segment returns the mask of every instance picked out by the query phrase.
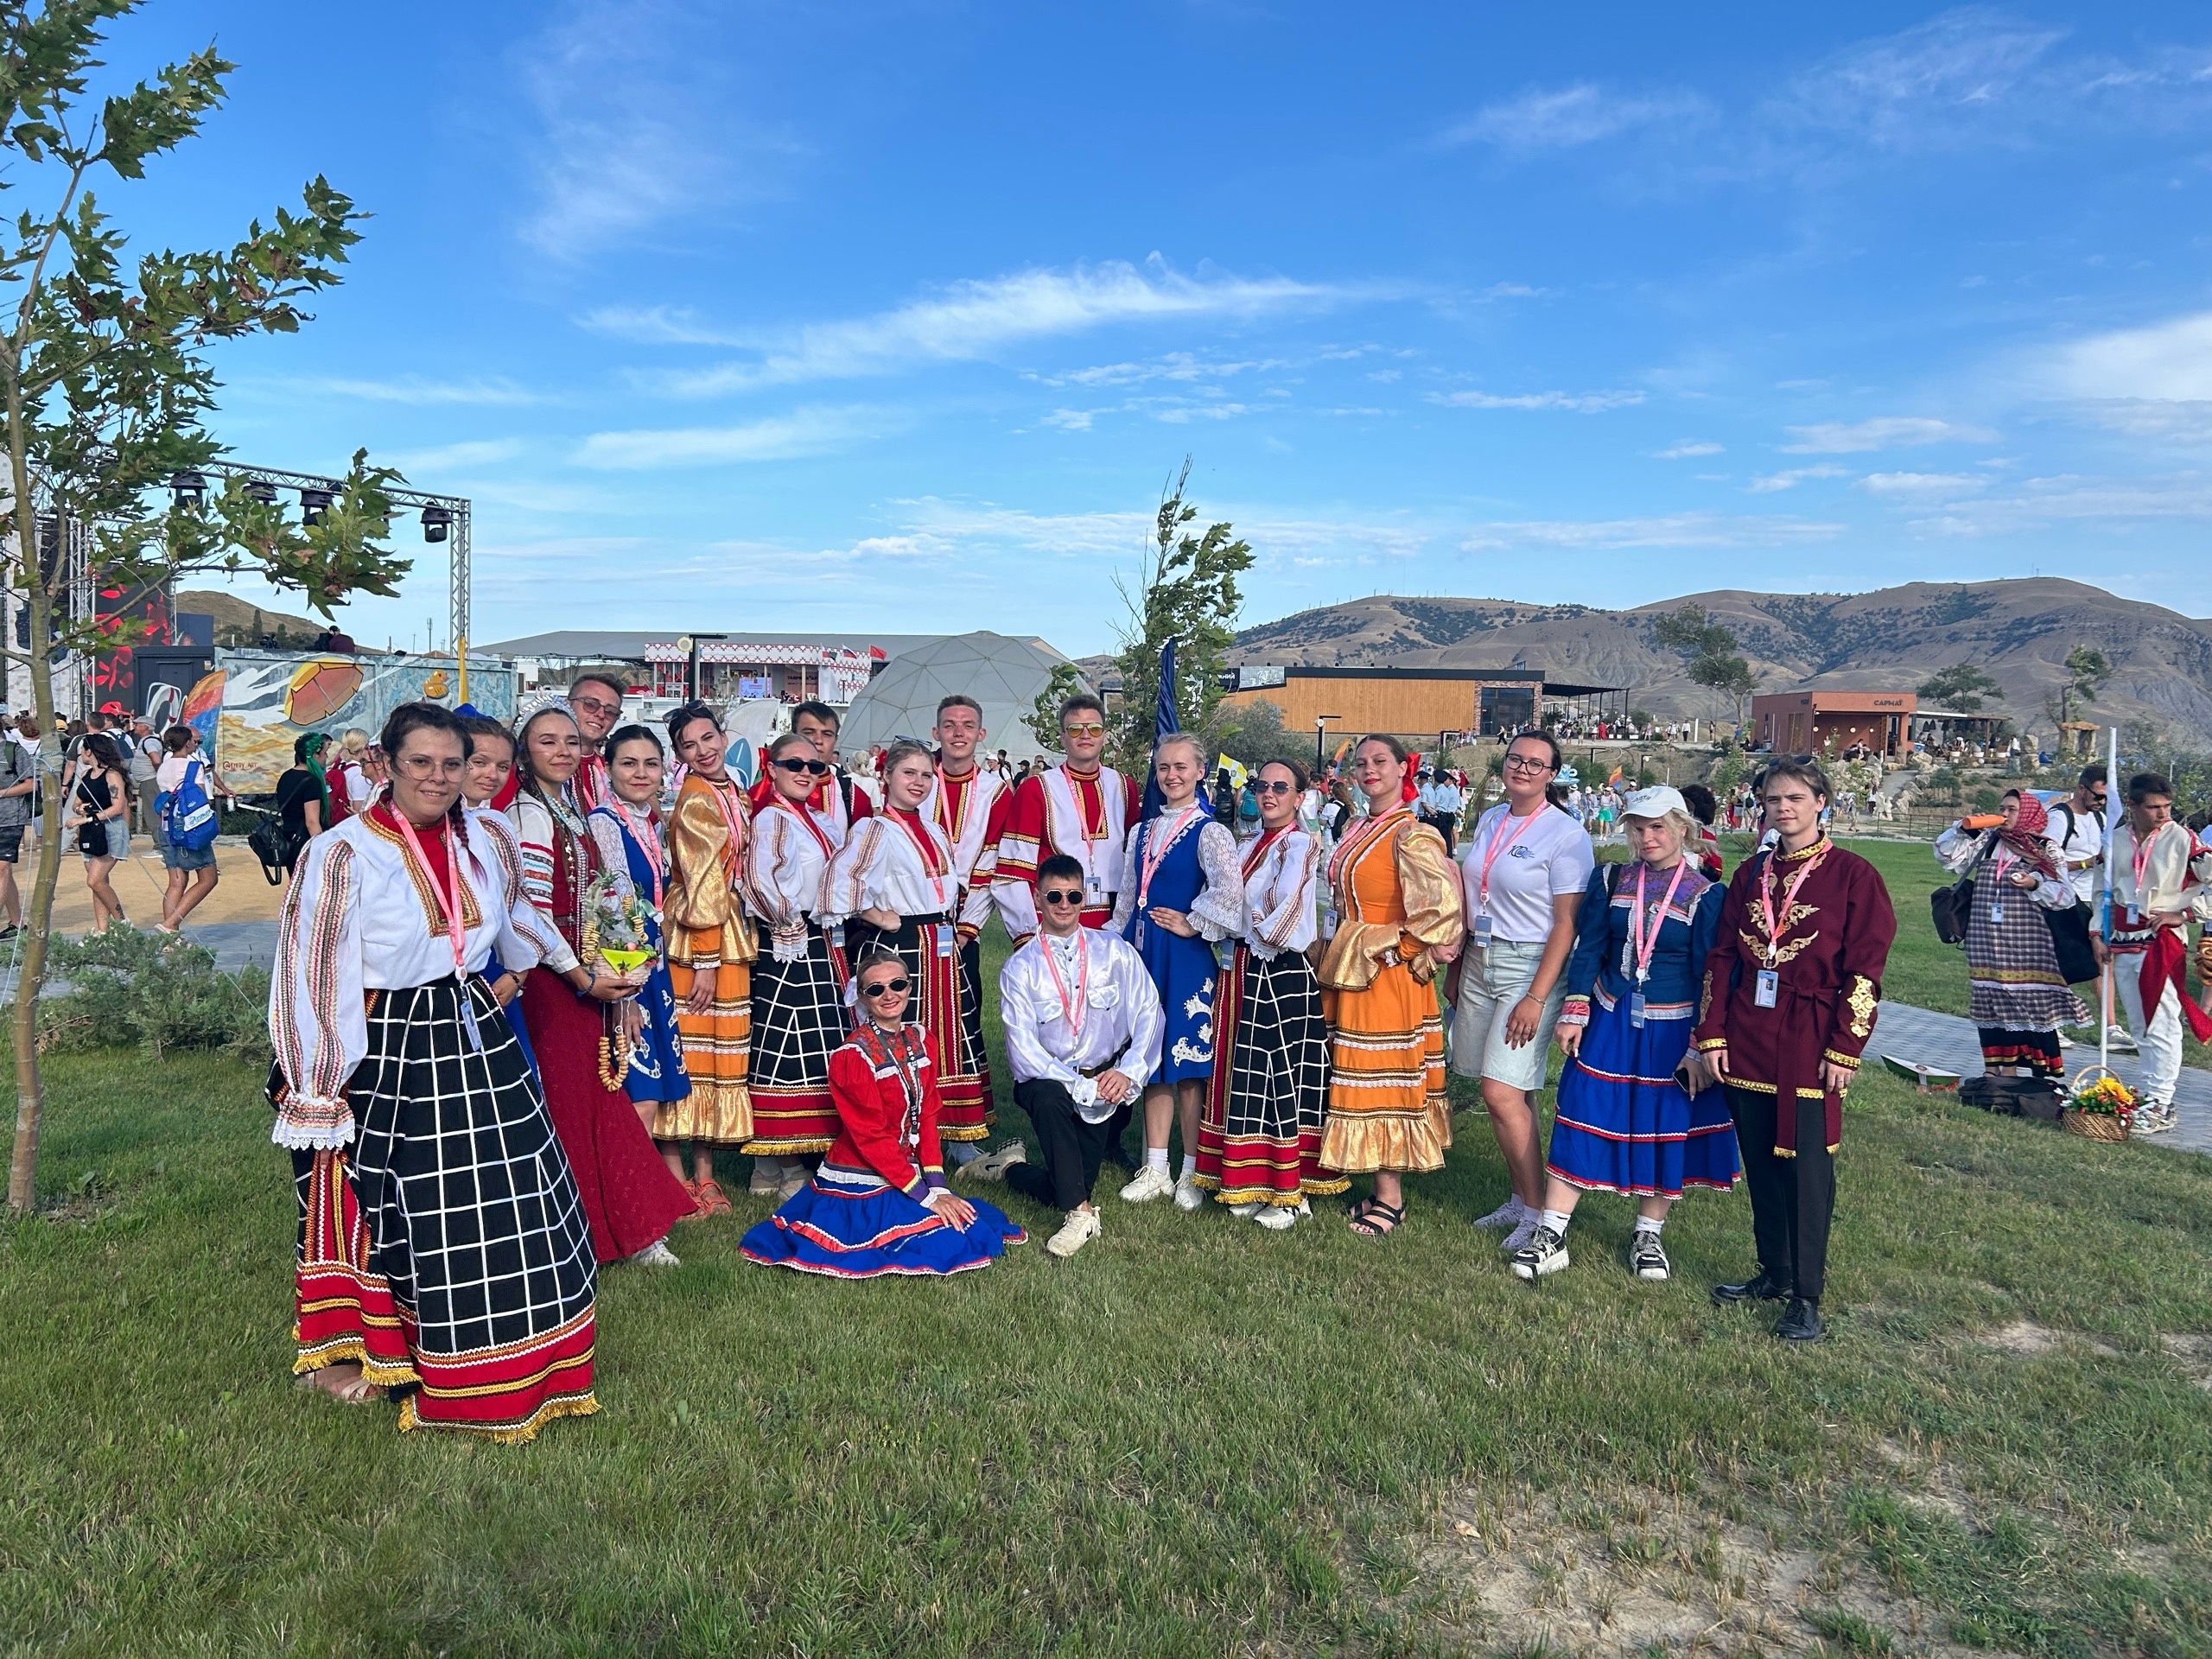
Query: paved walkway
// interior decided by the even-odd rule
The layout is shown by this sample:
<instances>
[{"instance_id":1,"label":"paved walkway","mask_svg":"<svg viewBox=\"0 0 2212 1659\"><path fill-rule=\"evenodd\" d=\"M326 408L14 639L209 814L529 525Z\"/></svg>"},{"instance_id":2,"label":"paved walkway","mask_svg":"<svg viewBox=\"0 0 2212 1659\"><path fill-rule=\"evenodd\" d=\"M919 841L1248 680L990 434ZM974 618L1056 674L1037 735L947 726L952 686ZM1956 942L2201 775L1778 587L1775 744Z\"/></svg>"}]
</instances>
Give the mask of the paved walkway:
<instances>
[{"instance_id":1,"label":"paved walkway","mask_svg":"<svg viewBox=\"0 0 2212 1659\"><path fill-rule=\"evenodd\" d=\"M1886 1001L1880 1004L1875 1032L1866 1051L1866 1064L1877 1064L1883 1054L1910 1064L1917 1063L1971 1078L1982 1071L1978 1030L1969 1019ZM2202 1153L2212 1153L2212 1071L2183 1065L2176 1093L2177 1125L2173 1131L2146 1138L2149 1144L2177 1147ZM2112 1070L2133 1087L2139 1084L2139 1059L2134 1053L2114 1050L2111 1055ZM2097 1061L2094 1046L2077 1046L2065 1052L2069 1076Z\"/></svg>"}]
</instances>

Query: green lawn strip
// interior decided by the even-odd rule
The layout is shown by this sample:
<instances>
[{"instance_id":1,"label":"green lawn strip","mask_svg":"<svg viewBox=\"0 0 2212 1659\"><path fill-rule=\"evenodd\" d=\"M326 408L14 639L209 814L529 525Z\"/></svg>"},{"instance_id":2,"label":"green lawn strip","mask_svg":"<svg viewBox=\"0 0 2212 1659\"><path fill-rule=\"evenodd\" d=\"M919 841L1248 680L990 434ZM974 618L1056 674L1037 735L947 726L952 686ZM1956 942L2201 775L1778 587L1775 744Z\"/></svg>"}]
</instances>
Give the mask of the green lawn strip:
<instances>
[{"instance_id":1,"label":"green lawn strip","mask_svg":"<svg viewBox=\"0 0 2212 1659\"><path fill-rule=\"evenodd\" d=\"M1453 1490L1737 1491L1794 1517L1810 1548L1850 1550L1966 1639L2029 1651L2202 1654L2211 1599L2212 1401L2161 1348L2161 1334L2212 1332L2212 1164L1987 1116L1872 1078L1853 1092L1830 1300L1836 1334L1809 1352L1777 1344L1755 1312L1712 1310L1703 1287L1751 1265L1745 1200L1696 1194L1668 1229L1676 1281L1640 1287L1622 1265L1630 1206L1593 1198L1571 1237L1574 1267L1531 1291L1467 1224L1504 1191L1484 1119L1461 1115L1449 1168L1414 1181L1408 1228L1381 1243L1353 1238L1332 1209L1289 1235L1110 1198L1103 1237L1065 1267L1029 1243L992 1269L944 1282L827 1283L745 1265L736 1241L767 1204L740 1196L734 1218L679 1228L680 1270L611 1269L601 1281L598 1418L555 1425L526 1449L396 1433L389 1405L350 1410L294 1390L288 1379L292 1194L251 1071L233 1059L55 1057L45 1173L59 1215L0 1228L0 1408L12 1477L0 1502L0 1630L20 1652L306 1651L1186 1654L1421 1650L1432 1624L1388 1604L1425 1593L1407 1542ZM1877 1446L1916 1447L1967 1495L1968 1518L1937 1523L1901 1500ZM2030 1359L1987 1346L1986 1333L2022 1319L2068 1337ZM1040 1236L1054 1217L1009 1197L1015 1216Z\"/></svg>"}]
</instances>

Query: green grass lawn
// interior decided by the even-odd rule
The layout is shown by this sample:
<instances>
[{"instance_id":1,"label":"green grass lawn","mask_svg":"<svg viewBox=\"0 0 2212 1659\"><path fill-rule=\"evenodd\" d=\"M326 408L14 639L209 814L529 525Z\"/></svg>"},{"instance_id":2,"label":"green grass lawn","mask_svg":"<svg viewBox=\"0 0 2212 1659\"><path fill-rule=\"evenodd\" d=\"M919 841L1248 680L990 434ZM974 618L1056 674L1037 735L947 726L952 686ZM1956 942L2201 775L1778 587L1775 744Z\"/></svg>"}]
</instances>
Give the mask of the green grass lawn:
<instances>
[{"instance_id":1,"label":"green grass lawn","mask_svg":"<svg viewBox=\"0 0 2212 1659\"><path fill-rule=\"evenodd\" d=\"M2104 1147L1867 1079L1853 1095L1825 1344L1787 1350L1752 1313L1710 1308L1705 1286L1751 1265L1744 1199L1694 1195L1669 1230L1676 1281L1642 1286L1622 1266L1630 1207L1592 1198L1575 1228L1573 1268L1532 1291L1468 1224L1504 1192L1484 1120L1462 1115L1448 1170L1413 1180L1410 1224L1380 1243L1352 1237L1332 1209L1290 1233L1107 1198L1104 1236L1065 1266L1040 1250L1052 1217L1008 1198L1035 1237L991 1269L945 1282L829 1283L744 1265L736 1241L767 1206L739 1195L736 1217L678 1229L681 1269L609 1271L600 1299L599 1416L556 1424L523 1449L396 1431L390 1406L349 1409L293 1389L288 1373L292 1192L250 1068L231 1058L108 1054L53 1061L45 1172L52 1212L0 1226L0 1646L10 1653L1259 1655L1626 1651L1704 1629L1707 1650L1916 1652L1949 1643L2054 1656L2212 1654L2212 1161L2139 1145Z\"/></svg>"}]
</instances>

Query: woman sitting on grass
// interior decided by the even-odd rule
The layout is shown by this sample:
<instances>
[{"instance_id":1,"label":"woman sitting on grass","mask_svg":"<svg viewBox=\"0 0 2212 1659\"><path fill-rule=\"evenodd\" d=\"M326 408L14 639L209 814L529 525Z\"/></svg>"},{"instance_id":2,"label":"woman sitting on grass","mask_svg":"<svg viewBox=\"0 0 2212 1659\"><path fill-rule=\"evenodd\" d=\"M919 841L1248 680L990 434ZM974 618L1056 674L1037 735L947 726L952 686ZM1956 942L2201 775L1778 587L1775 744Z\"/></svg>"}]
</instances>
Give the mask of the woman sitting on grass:
<instances>
[{"instance_id":1,"label":"woman sitting on grass","mask_svg":"<svg viewBox=\"0 0 2212 1659\"><path fill-rule=\"evenodd\" d=\"M1628 1265L1640 1280L1667 1281L1671 1268L1660 1238L1666 1216L1686 1186L1732 1188L1740 1167L1733 1127L1722 1092L1688 1050L1707 956L1714 942L1724 889L1707 879L1694 861L1695 825L1676 790L1662 786L1637 791L1624 804L1622 823L1635 861L1599 865L1591 877L1578 914L1576 942L1563 979L1569 991L1554 1034L1568 1061L1560 1077L1542 1211L1529 1243L1510 1258L1514 1273L1532 1281L1569 1265L1564 1236L1582 1192L1611 1192L1638 1201Z\"/></svg>"},{"instance_id":2,"label":"woman sitting on grass","mask_svg":"<svg viewBox=\"0 0 2212 1659\"><path fill-rule=\"evenodd\" d=\"M911 996L911 970L894 948L877 943L862 949L854 974L862 1021L830 1059L828 1078L842 1131L817 1172L772 1217L748 1230L741 1247L749 1261L830 1276L941 1275L986 1266L1027 1235L995 1205L957 1196L945 1182L938 1128L941 1106L937 1039L904 1018Z\"/></svg>"}]
</instances>

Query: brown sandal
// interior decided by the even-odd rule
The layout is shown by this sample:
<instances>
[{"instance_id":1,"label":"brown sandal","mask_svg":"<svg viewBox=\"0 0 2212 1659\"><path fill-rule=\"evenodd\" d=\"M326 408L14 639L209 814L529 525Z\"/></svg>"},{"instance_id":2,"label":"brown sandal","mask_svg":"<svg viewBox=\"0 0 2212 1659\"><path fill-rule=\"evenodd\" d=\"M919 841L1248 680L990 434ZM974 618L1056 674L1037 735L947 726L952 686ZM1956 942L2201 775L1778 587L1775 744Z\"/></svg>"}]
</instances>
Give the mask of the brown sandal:
<instances>
[{"instance_id":1,"label":"brown sandal","mask_svg":"<svg viewBox=\"0 0 2212 1659\"><path fill-rule=\"evenodd\" d=\"M733 1206L713 1177L698 1181L692 1190L699 1215L709 1217L731 1213Z\"/></svg>"}]
</instances>

